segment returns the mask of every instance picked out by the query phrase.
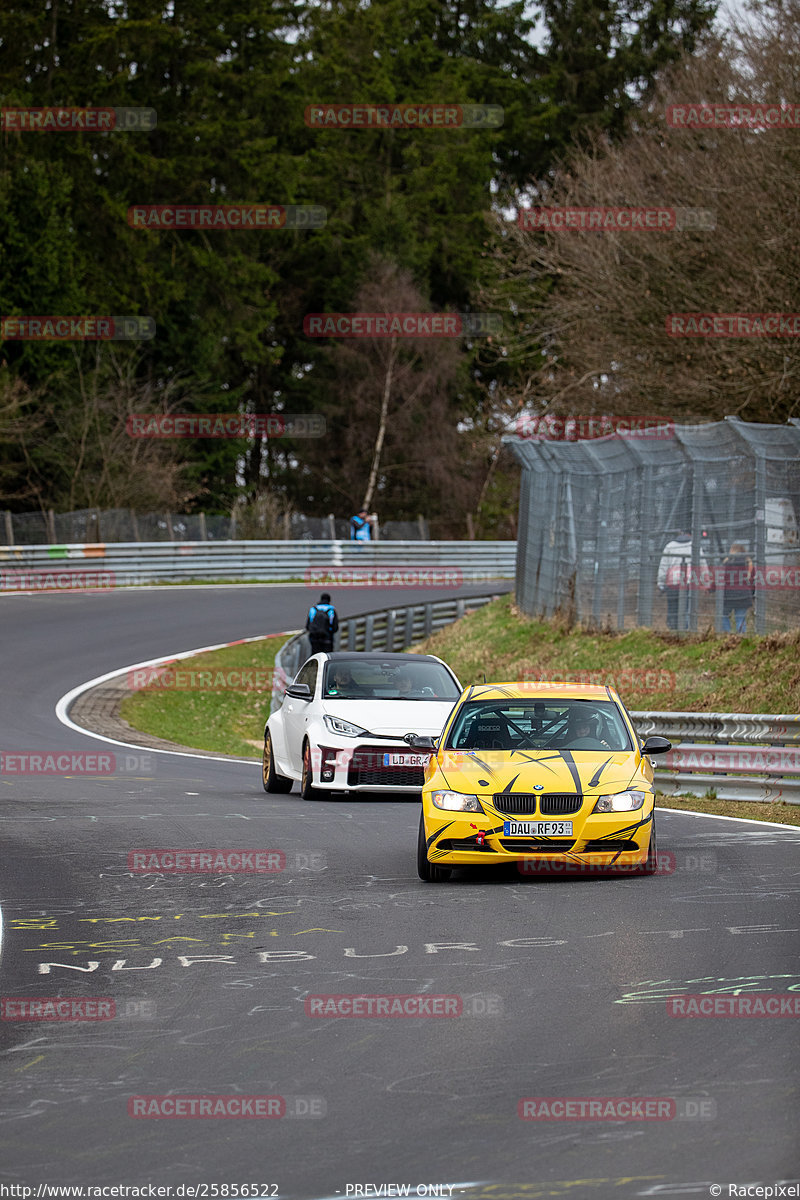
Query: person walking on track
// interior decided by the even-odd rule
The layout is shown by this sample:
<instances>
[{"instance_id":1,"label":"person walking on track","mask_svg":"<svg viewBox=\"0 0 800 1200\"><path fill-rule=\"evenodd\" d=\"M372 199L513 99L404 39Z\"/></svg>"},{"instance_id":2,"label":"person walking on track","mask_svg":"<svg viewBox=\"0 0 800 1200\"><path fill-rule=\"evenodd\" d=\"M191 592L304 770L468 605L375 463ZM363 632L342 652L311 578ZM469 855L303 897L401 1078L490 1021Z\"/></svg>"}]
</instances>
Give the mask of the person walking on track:
<instances>
[{"instance_id":1,"label":"person walking on track","mask_svg":"<svg viewBox=\"0 0 800 1200\"><path fill-rule=\"evenodd\" d=\"M324 651L332 651L334 636L339 627L338 616L334 607L331 603L330 593L323 592L318 603L311 606L306 621L305 628L309 635L312 654Z\"/></svg>"}]
</instances>

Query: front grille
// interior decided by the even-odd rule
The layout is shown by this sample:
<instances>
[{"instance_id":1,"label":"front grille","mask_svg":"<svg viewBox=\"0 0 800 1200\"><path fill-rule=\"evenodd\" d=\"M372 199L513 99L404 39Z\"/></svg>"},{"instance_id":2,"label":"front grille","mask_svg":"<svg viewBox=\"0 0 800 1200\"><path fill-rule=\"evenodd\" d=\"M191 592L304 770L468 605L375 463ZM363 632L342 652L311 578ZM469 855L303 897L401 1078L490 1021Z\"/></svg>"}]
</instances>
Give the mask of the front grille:
<instances>
[{"instance_id":1,"label":"front grille","mask_svg":"<svg viewBox=\"0 0 800 1200\"><path fill-rule=\"evenodd\" d=\"M493 797L494 806L498 811L508 815L535 815L537 800L539 803L539 811L541 815L567 815L577 813L582 806L583 796L579 794L553 794L495 793Z\"/></svg>"},{"instance_id":2,"label":"front grille","mask_svg":"<svg viewBox=\"0 0 800 1200\"><path fill-rule=\"evenodd\" d=\"M628 840L607 840L600 839L589 841L584 848L584 852L594 852L641 851L635 842Z\"/></svg>"},{"instance_id":3,"label":"front grille","mask_svg":"<svg viewBox=\"0 0 800 1200\"><path fill-rule=\"evenodd\" d=\"M502 793L494 794L493 801L495 808L502 813L513 815L525 815L534 814L536 810L536 802L538 798L535 794L527 794Z\"/></svg>"},{"instance_id":4,"label":"front grille","mask_svg":"<svg viewBox=\"0 0 800 1200\"><path fill-rule=\"evenodd\" d=\"M567 815L577 813L582 805L584 797L580 794L543 794L540 798L540 811L542 815Z\"/></svg>"},{"instance_id":5,"label":"front grille","mask_svg":"<svg viewBox=\"0 0 800 1200\"><path fill-rule=\"evenodd\" d=\"M412 787L422 789L424 781L424 767L394 766L384 766L384 755L388 753L409 753L408 745L394 746L365 746L356 748L348 767L347 784L351 786L395 788L402 787Z\"/></svg>"},{"instance_id":6,"label":"front grille","mask_svg":"<svg viewBox=\"0 0 800 1200\"><path fill-rule=\"evenodd\" d=\"M503 848L510 851L535 852L551 852L562 853L571 850L575 844L575 839L550 839L544 840L536 839L515 838L511 839L500 839L500 843Z\"/></svg>"}]
</instances>

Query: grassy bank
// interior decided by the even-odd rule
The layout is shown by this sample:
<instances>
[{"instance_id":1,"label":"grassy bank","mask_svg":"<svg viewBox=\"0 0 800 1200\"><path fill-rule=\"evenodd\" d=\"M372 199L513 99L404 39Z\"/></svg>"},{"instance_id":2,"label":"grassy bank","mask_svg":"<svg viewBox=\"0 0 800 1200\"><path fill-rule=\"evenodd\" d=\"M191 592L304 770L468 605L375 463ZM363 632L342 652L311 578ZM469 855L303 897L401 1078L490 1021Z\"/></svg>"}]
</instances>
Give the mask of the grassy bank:
<instances>
[{"instance_id":1,"label":"grassy bank","mask_svg":"<svg viewBox=\"0 0 800 1200\"><path fill-rule=\"evenodd\" d=\"M270 680L276 653L288 638L273 637L261 641L228 647L182 660L175 666L185 677L189 677L198 685L188 691L158 686L138 691L123 702L120 715L134 727L155 736L195 748L240 756L260 757L264 722L268 716L271 692ZM250 672L257 688L237 686L236 672ZM210 673L217 690L206 690L205 681L198 678L198 672Z\"/></svg>"},{"instance_id":2,"label":"grassy bank","mask_svg":"<svg viewBox=\"0 0 800 1200\"><path fill-rule=\"evenodd\" d=\"M793 713L800 709L800 630L761 637L718 636L712 633L681 635L640 629L622 633L565 629L555 622L534 621L518 612L510 597L503 597L469 614L462 621L443 629L413 649L438 655L450 664L464 684L486 680L507 681L522 679L579 679L579 673L598 672L597 681L615 686L629 710L704 711Z\"/></svg>"}]
</instances>

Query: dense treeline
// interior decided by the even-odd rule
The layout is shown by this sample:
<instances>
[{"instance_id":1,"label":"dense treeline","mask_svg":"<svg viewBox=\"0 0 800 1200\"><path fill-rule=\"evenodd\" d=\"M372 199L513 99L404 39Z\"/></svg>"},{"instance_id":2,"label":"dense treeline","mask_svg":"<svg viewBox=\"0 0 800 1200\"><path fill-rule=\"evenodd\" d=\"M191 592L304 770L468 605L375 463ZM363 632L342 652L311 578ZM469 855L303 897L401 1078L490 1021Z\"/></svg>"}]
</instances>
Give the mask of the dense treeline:
<instances>
[{"instance_id":1,"label":"dense treeline","mask_svg":"<svg viewBox=\"0 0 800 1200\"><path fill-rule=\"evenodd\" d=\"M7 0L0 15L1 106L138 106L157 110L157 128L146 133L0 133L1 314L139 314L155 319L158 335L152 341L68 344L6 340L0 348L0 505L11 509L105 507L229 510L234 503L348 516L367 494L385 520L427 514L435 532L463 536L468 513L479 533L507 533L513 474L497 469L496 426L506 404L520 402L546 355L535 340L522 355L506 352L503 337L348 343L305 337L302 317L311 312L368 310L480 311L496 284L498 233L490 214L547 181L567 153L599 136L615 145L669 63L698 50L713 14L707 0L547 0L532 14L522 0L337 0L305 5L273 0L49 0L37 5ZM138 441L126 436L125 421L134 412L323 413L329 432L324 440ZM450 102L502 105L505 123L495 130L313 130L303 122L308 104ZM131 204L204 203L322 204L328 221L320 230L166 231L130 228L125 217ZM552 289L552 275L531 269L527 286L540 299Z\"/></svg>"}]
</instances>

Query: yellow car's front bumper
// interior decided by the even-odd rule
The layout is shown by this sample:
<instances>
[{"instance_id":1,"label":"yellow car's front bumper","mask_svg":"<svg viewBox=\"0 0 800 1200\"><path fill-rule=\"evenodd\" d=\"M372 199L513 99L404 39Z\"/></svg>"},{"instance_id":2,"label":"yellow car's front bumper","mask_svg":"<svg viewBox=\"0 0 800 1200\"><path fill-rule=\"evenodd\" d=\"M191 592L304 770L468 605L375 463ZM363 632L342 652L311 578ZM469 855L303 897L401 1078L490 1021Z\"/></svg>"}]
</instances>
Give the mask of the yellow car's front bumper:
<instances>
[{"instance_id":1,"label":"yellow car's front bumper","mask_svg":"<svg viewBox=\"0 0 800 1200\"><path fill-rule=\"evenodd\" d=\"M523 873L548 873L548 867L555 873L579 873L582 867L588 873L610 867L617 869L632 868L642 865L647 858L653 819L654 796L648 792L641 808L633 811L593 814L592 810L599 796L586 796L580 810L567 817L539 818L554 821L571 821L572 835L535 838L505 836L504 822L535 820L533 817L511 817L495 810L481 798L486 813L444 811L434 806L428 793L423 793L423 818L428 861L439 866L479 865L517 862L524 863Z\"/></svg>"}]
</instances>

